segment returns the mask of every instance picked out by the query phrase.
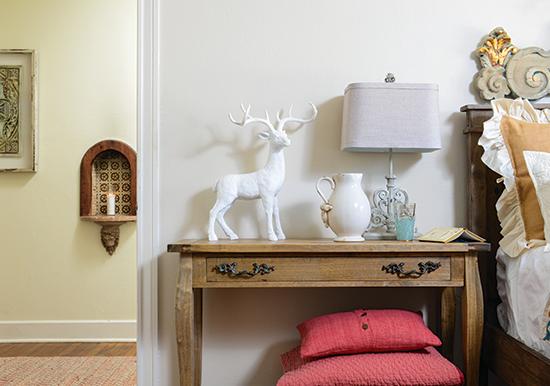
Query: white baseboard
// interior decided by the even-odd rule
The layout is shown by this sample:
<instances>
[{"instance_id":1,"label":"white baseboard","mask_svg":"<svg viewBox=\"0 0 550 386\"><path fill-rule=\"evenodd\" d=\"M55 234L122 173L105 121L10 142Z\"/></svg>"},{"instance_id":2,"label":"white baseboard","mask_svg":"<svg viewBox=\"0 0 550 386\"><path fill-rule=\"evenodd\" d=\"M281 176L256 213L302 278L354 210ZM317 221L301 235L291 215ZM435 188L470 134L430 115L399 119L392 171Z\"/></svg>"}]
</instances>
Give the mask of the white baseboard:
<instances>
[{"instance_id":1,"label":"white baseboard","mask_svg":"<svg viewBox=\"0 0 550 386\"><path fill-rule=\"evenodd\" d=\"M0 321L0 343L27 342L135 342L137 334L136 320L77 320L74 321Z\"/></svg>"}]
</instances>

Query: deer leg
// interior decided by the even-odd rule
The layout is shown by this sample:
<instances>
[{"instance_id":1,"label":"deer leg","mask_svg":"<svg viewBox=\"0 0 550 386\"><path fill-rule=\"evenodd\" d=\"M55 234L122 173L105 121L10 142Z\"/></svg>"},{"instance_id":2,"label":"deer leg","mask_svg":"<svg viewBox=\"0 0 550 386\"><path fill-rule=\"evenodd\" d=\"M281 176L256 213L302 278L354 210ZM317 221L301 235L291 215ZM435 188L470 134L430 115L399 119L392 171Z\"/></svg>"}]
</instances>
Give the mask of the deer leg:
<instances>
[{"instance_id":1,"label":"deer leg","mask_svg":"<svg viewBox=\"0 0 550 386\"><path fill-rule=\"evenodd\" d=\"M268 239L272 241L276 241L278 240L277 236L274 231L273 226L273 197L268 198L262 197L262 201L266 215L267 221L267 225Z\"/></svg>"},{"instance_id":2,"label":"deer leg","mask_svg":"<svg viewBox=\"0 0 550 386\"><path fill-rule=\"evenodd\" d=\"M286 237L282 229L280 221L277 197L274 197L273 204L273 215L274 217L275 229L278 239L282 240L286 239Z\"/></svg>"},{"instance_id":3,"label":"deer leg","mask_svg":"<svg viewBox=\"0 0 550 386\"><path fill-rule=\"evenodd\" d=\"M231 203L222 208L218 213L216 217L217 220L220 225L228 237L232 240L237 240L238 238L237 234L234 233L232 229L228 226L224 219L224 216L227 211L231 206L233 202L231 202Z\"/></svg>"},{"instance_id":4,"label":"deer leg","mask_svg":"<svg viewBox=\"0 0 550 386\"><path fill-rule=\"evenodd\" d=\"M238 239L238 237L231 229L226 223L223 216L231 206L234 201L227 202L223 202L218 199L213 207L210 212L209 224L208 237L210 241L217 241L218 238L215 232L215 225L216 219L220 225L225 233L233 240Z\"/></svg>"},{"instance_id":5,"label":"deer leg","mask_svg":"<svg viewBox=\"0 0 550 386\"><path fill-rule=\"evenodd\" d=\"M214 229L215 225L216 217L219 210L218 208L217 210L217 201L216 203L212 209L211 209L209 218L208 237L209 241L217 241L218 239Z\"/></svg>"}]
</instances>

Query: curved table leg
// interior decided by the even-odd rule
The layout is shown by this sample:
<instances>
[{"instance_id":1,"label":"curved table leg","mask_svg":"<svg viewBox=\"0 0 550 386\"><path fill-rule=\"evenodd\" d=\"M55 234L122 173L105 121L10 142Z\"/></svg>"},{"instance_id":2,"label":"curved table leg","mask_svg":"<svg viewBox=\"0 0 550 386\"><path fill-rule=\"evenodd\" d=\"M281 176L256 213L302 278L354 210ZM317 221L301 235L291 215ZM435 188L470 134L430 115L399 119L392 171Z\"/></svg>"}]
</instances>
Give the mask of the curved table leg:
<instances>
[{"instance_id":1,"label":"curved table leg","mask_svg":"<svg viewBox=\"0 0 550 386\"><path fill-rule=\"evenodd\" d=\"M457 292L456 287L444 287L441 296L441 311L442 341L443 345L442 352L447 359L452 362L453 360L455 333L456 314L457 306Z\"/></svg>"},{"instance_id":2,"label":"curved table leg","mask_svg":"<svg viewBox=\"0 0 550 386\"><path fill-rule=\"evenodd\" d=\"M181 253L180 260L178 278L176 288L175 308L176 330L178 360L180 375L180 386L198 386L201 382L202 317L202 289L197 289L193 290L192 283L192 255L187 253Z\"/></svg>"},{"instance_id":3,"label":"curved table leg","mask_svg":"<svg viewBox=\"0 0 550 386\"><path fill-rule=\"evenodd\" d=\"M483 329L483 293L478 269L477 256L475 253L468 252L465 257L465 281L462 293L462 322L463 344L463 353L466 382L467 386L477 386L479 381L479 371Z\"/></svg>"},{"instance_id":4,"label":"curved table leg","mask_svg":"<svg viewBox=\"0 0 550 386\"><path fill-rule=\"evenodd\" d=\"M201 386L202 366L202 311L203 301L202 303L203 289L201 288L196 288L193 290L194 300L194 316L193 320L194 332L194 366L195 386Z\"/></svg>"}]
</instances>

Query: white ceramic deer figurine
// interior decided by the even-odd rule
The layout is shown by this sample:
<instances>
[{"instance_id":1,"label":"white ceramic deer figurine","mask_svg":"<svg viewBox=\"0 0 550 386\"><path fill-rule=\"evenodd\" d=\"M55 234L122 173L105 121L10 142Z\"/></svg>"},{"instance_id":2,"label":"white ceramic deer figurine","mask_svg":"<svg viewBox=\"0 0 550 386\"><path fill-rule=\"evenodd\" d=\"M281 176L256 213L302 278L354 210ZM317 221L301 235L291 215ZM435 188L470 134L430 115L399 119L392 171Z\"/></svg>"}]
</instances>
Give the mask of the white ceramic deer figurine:
<instances>
[{"instance_id":1,"label":"white ceramic deer figurine","mask_svg":"<svg viewBox=\"0 0 550 386\"><path fill-rule=\"evenodd\" d=\"M231 241L239 238L226 223L224 219L224 215L236 199L251 200L261 198L267 218L268 239L273 241L286 238L281 227L277 202L277 196L283 184L285 177L285 166L283 148L290 146L290 140L283 128L286 123L291 122L308 123L313 121L317 115L317 110L313 103L310 103L314 111L310 119L300 119L292 117L292 105L289 111L289 117L282 119L280 110L277 115L277 128L272 125L266 110L266 119L254 118L249 115L250 106L246 109L241 105L244 116L242 122L238 122L229 114L230 121L241 126L254 122L263 123L269 128L269 132L262 132L258 134L261 139L269 140L270 145L268 159L265 167L253 173L241 174L230 174L222 177L216 181L213 189L217 194L217 200L210 212L208 235L209 241L218 241L214 228L216 219Z\"/></svg>"}]
</instances>

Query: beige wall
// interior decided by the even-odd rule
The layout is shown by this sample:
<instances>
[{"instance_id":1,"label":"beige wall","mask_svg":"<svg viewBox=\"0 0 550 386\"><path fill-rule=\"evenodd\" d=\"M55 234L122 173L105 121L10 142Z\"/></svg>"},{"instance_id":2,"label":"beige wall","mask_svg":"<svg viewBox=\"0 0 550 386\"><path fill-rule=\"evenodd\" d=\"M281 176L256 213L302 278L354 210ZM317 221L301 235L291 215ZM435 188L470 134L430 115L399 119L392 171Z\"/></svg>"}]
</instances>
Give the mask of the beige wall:
<instances>
[{"instance_id":1,"label":"beige wall","mask_svg":"<svg viewBox=\"0 0 550 386\"><path fill-rule=\"evenodd\" d=\"M442 150L427 154L395 154L396 185L406 189L417 206L417 223L421 233L437 226L464 226L466 221L466 153L463 131L466 117L458 111L463 104L480 102L471 86L479 64L473 53L484 36L501 24L519 48L534 45L550 49L550 15L547 11L547 0L513 1L368 0L280 0L276 1L164 0L159 3L159 128L160 132L158 218L159 308L160 385L178 384L173 305L178 256L164 252L167 244L183 238L206 237L208 213L216 198L211 189L215 180L226 173L249 172L264 166L268 148L255 134L264 127L249 125L243 128L230 123L227 114L240 118L239 103L252 104L252 115L259 116L266 108L271 115L294 102L294 114L307 117L311 100L320 109L316 120L289 135L293 144L285 150L287 176L278 198L282 225L288 237L332 237L331 231L323 228L319 207L322 202L315 189L317 178L337 172L364 172L363 188L371 198L374 190L384 185L388 166L388 154L361 153L352 154L339 151L344 88L351 82L382 82L387 72L394 72L399 83L439 83ZM437 328L436 293L427 289L258 289L204 290L203 386L273 386L282 373L279 355L299 344L300 336L295 326L310 317L357 308L393 307L424 310L430 327ZM264 215L258 202L237 202L225 216L228 223L241 237L266 238Z\"/></svg>"},{"instance_id":2,"label":"beige wall","mask_svg":"<svg viewBox=\"0 0 550 386\"><path fill-rule=\"evenodd\" d=\"M135 327L136 311L136 225L132 223L121 226L120 246L111 258L99 242L100 225L82 222L79 217L79 174L80 160L89 147L103 139L119 139L136 149L136 80L137 4L135 0L20 0L1 3L2 21L0 25L0 49L18 48L37 49L38 55L38 173L0 173L0 339L9 339L22 332L15 328L22 322L21 326L33 325L29 334L39 334L41 325L46 326L45 338L52 337L57 333L51 331L51 323L36 323L42 321L56 321L73 334L66 339L75 339L81 324L87 329L96 322L104 325L97 334L111 334L108 321L120 322L131 329L119 335L129 335Z\"/></svg>"}]
</instances>

